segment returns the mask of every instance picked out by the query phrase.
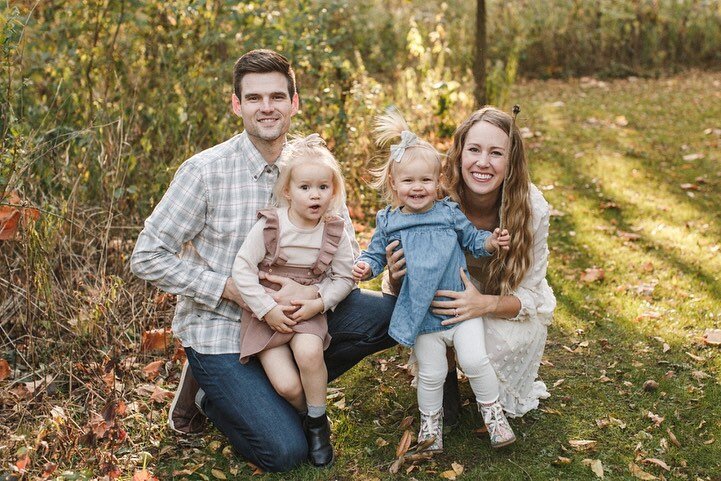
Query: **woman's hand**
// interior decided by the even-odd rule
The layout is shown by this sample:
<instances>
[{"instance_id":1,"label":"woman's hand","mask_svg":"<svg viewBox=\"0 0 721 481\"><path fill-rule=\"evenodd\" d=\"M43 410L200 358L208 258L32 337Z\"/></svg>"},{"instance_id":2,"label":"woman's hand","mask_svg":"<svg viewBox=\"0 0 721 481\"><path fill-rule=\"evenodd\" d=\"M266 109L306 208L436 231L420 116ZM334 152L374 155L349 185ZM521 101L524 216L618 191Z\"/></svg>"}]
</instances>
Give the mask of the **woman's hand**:
<instances>
[{"instance_id":1,"label":"woman's hand","mask_svg":"<svg viewBox=\"0 0 721 481\"><path fill-rule=\"evenodd\" d=\"M400 245L400 241L396 240L386 246L385 250L389 274L389 283L394 293L400 292L402 280L406 273L406 264L404 256L403 249L394 250Z\"/></svg>"},{"instance_id":2,"label":"woman's hand","mask_svg":"<svg viewBox=\"0 0 721 481\"><path fill-rule=\"evenodd\" d=\"M434 300L431 304L432 312L439 315L452 316L452 317L441 322L442 325L452 325L473 318L480 317L494 311L500 301L499 296L481 294L472 283L461 267L460 274L465 287L465 291L458 291L440 290L436 292L436 297L446 297L452 300L440 301Z\"/></svg>"}]
</instances>

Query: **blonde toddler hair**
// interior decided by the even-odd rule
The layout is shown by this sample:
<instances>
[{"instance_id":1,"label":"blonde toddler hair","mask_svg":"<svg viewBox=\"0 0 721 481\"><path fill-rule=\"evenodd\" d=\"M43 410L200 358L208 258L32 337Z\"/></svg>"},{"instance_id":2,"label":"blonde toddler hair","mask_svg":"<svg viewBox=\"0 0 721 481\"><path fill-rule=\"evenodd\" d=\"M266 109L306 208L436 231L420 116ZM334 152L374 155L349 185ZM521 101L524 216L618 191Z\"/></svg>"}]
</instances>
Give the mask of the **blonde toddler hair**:
<instances>
[{"instance_id":1,"label":"blonde toddler hair","mask_svg":"<svg viewBox=\"0 0 721 481\"><path fill-rule=\"evenodd\" d=\"M373 180L370 185L379 191L384 201L395 207L399 206L400 202L392 187L392 178L394 169L396 165L419 157L437 165L437 174L440 175L442 160L441 154L429 143L417 137L412 133L403 117L397 109L391 107L383 114L376 117L374 131L376 135L376 142L381 148L394 141L400 139L399 144L391 145L391 154L377 167L370 169ZM402 155L394 157L394 149L400 145L402 146ZM404 140L404 136L411 141Z\"/></svg>"},{"instance_id":2,"label":"blonde toddler hair","mask_svg":"<svg viewBox=\"0 0 721 481\"><path fill-rule=\"evenodd\" d=\"M327 167L332 171L333 197L328 209L328 213L339 213L346 199L346 192L341 167L327 147L325 142L317 133L304 137L296 137L289 141L285 147L279 163L280 173L273 190L273 197L277 205L288 207L289 203L284 194L289 186L292 172L295 167L304 163L313 163Z\"/></svg>"}]
</instances>

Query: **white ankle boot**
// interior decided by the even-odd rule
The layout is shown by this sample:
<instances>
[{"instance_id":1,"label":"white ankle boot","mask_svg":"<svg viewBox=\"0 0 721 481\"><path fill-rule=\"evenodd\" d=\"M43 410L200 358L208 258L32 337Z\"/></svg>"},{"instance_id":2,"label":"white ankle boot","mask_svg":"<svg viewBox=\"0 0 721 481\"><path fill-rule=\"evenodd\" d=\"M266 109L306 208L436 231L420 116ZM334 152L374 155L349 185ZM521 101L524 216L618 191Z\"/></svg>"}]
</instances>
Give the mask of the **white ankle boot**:
<instances>
[{"instance_id":1,"label":"white ankle boot","mask_svg":"<svg viewBox=\"0 0 721 481\"><path fill-rule=\"evenodd\" d=\"M438 453L443 451L443 410L441 409L433 414L427 415L421 412L420 415L420 428L418 436L418 443L419 445L431 438L435 439L427 448L423 449L423 452L431 452Z\"/></svg>"},{"instance_id":2,"label":"white ankle boot","mask_svg":"<svg viewBox=\"0 0 721 481\"><path fill-rule=\"evenodd\" d=\"M494 448L499 448L513 443L516 439L515 435L504 413L500 402L496 402L489 404L478 403L479 412L481 412L489 434L491 445Z\"/></svg>"}]
</instances>

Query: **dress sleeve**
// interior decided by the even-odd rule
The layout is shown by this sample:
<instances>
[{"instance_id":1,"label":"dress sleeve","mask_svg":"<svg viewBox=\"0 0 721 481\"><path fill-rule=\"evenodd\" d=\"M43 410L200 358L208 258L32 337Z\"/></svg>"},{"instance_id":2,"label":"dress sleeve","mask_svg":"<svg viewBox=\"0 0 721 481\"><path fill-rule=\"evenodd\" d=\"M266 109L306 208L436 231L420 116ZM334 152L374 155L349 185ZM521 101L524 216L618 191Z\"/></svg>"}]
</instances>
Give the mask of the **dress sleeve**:
<instances>
[{"instance_id":1,"label":"dress sleeve","mask_svg":"<svg viewBox=\"0 0 721 481\"><path fill-rule=\"evenodd\" d=\"M524 278L512 294L520 300L521 308L517 316L508 320L524 321L536 316L545 324L550 323L556 303L553 293L546 280L549 250L547 243L549 231L550 209L540 193L535 191L532 195L533 225L534 229L533 236L533 245L531 265Z\"/></svg>"},{"instance_id":2,"label":"dress sleeve","mask_svg":"<svg viewBox=\"0 0 721 481\"><path fill-rule=\"evenodd\" d=\"M355 285L352 273L354 254L350 239L349 239L346 231L344 231L337 250L329 267L327 274L326 283L319 285L319 295L323 301L325 310L333 310L351 291Z\"/></svg>"},{"instance_id":3,"label":"dress sleeve","mask_svg":"<svg viewBox=\"0 0 721 481\"><path fill-rule=\"evenodd\" d=\"M376 277L382 272L385 267L387 262L385 249L388 243L388 238L386 230L388 207L377 213L376 220L376 227L373 235L367 249L363 251L355 262L364 261L370 265L372 272L372 277Z\"/></svg>"},{"instance_id":4,"label":"dress sleeve","mask_svg":"<svg viewBox=\"0 0 721 481\"><path fill-rule=\"evenodd\" d=\"M192 240L205 227L208 202L208 188L202 176L193 164L186 164L179 169L165 194L145 223L144 228L140 233L130 261L130 268L135 275L172 294L184 296L211 308L217 308L228 276L214 271L207 266L202 266L180 258L179 254L184 244Z\"/></svg>"},{"instance_id":5,"label":"dress sleeve","mask_svg":"<svg viewBox=\"0 0 721 481\"><path fill-rule=\"evenodd\" d=\"M470 253L475 257L489 256L492 254L486 250L485 245L486 240L491 234L490 232L476 228L461 210L457 204L450 202L446 202L449 207L454 229L457 234L459 243L462 249Z\"/></svg>"},{"instance_id":6,"label":"dress sleeve","mask_svg":"<svg viewBox=\"0 0 721 481\"><path fill-rule=\"evenodd\" d=\"M267 220L262 216L251 229L238 252L232 266L232 277L243 299L252 312L260 319L277 304L260 283L258 275L258 265L263 259L265 255L265 248L263 232Z\"/></svg>"}]
</instances>

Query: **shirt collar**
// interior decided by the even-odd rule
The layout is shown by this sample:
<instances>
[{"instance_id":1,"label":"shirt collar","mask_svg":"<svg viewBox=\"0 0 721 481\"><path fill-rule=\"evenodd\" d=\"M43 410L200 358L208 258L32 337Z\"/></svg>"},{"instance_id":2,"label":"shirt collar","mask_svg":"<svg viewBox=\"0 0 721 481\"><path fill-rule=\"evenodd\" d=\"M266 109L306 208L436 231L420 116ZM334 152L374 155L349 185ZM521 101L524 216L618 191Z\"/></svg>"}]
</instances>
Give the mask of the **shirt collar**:
<instances>
[{"instance_id":1,"label":"shirt collar","mask_svg":"<svg viewBox=\"0 0 721 481\"><path fill-rule=\"evenodd\" d=\"M277 163L272 165L268 164L261 154L249 138L247 132L243 131L240 136L240 150L244 156L250 173L251 173L254 180L258 180L264 173L270 173L278 170Z\"/></svg>"}]
</instances>

